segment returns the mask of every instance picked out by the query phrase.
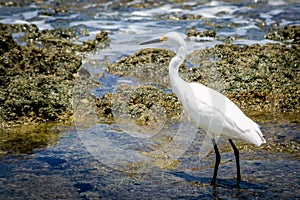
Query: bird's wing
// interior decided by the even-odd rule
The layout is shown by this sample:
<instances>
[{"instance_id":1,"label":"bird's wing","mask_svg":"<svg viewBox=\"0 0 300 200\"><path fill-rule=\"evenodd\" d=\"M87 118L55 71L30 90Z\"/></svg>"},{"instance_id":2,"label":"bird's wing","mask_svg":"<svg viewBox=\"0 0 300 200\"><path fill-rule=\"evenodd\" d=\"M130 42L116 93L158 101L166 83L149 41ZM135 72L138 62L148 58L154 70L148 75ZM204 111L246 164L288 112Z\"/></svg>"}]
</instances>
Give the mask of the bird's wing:
<instances>
[{"instance_id":1,"label":"bird's wing","mask_svg":"<svg viewBox=\"0 0 300 200\"><path fill-rule=\"evenodd\" d=\"M193 94L197 101L197 111L200 120L210 120L210 128L216 132L234 138L240 138L252 143L259 145L265 141L259 128L258 124L257 124L249 118L230 100L227 97L216 91L203 85L196 83L189 83L192 90ZM205 122L206 125L209 122ZM200 122L200 124L204 124Z\"/></svg>"}]
</instances>

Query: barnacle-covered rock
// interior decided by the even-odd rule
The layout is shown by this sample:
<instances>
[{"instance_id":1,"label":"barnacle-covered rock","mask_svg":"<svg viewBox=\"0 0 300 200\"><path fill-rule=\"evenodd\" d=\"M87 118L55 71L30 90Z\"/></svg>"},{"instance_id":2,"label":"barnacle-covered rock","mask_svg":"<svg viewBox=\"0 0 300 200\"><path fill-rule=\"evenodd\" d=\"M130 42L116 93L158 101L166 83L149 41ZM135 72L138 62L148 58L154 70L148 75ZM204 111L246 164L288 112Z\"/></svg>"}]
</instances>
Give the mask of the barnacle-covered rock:
<instances>
[{"instance_id":1,"label":"barnacle-covered rock","mask_svg":"<svg viewBox=\"0 0 300 200\"><path fill-rule=\"evenodd\" d=\"M72 96L72 90L74 85L75 75L78 71L81 65L81 61L85 54L97 48L101 48L107 45L109 41L107 33L103 31L96 35L95 39L83 42L82 45L71 42L76 39L76 34L74 30L70 29L57 29L40 31L35 25L20 24L16 25L0 24L1 29L0 34L0 106L0 122L2 125L32 123L32 122L64 120L68 119L72 112L71 104ZM25 33L20 37L14 40L11 34L20 32ZM26 42L26 46L20 44Z\"/></svg>"}]
</instances>

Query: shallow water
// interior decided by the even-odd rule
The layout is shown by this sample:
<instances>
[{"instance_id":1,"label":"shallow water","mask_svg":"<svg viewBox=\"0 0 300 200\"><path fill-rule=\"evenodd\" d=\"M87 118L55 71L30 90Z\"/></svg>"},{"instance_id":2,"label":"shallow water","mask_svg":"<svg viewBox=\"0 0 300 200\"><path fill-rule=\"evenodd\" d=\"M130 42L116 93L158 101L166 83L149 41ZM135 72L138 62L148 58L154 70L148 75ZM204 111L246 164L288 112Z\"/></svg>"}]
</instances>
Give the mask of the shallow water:
<instances>
[{"instance_id":1,"label":"shallow water","mask_svg":"<svg viewBox=\"0 0 300 200\"><path fill-rule=\"evenodd\" d=\"M32 148L17 147L0 156L0 199L95 199L99 198L112 199L208 199L216 198L227 199L263 199L300 199L299 186L300 179L299 136L300 129L299 116L277 118L276 113L266 116L256 117L268 142L260 148L237 143L241 153L242 181L240 189L234 188L235 166L233 153L226 142L220 141L222 160L218 178L219 187L214 188L209 185L213 173L214 154L201 149L203 140L196 135L183 135L176 129L177 137L190 137L187 143L173 143L185 149L168 148L160 145L169 143L168 139L176 125L170 120L162 120L155 130L131 126L130 122L124 122L120 119L113 124L101 121L91 111L92 107L84 107L80 104L73 108L76 114L74 118L75 126L52 125L42 130L48 139L40 146L34 146L34 141L30 143L23 142L24 146L28 145ZM157 6L143 9L121 6L114 2L99 4L95 2L80 1L78 4L67 2L68 13L55 13L53 1L31 4L25 7L0 7L0 23L35 23L41 30L59 27L75 27L89 30L91 39L99 30L109 31L111 41L110 47L100 50L86 59L82 66L94 74L104 73L104 78L100 78L101 88L88 88L94 95L101 96L116 89L119 84L124 83L135 85L151 82L126 77L122 78L108 74L103 70L107 64L117 61L120 57L130 55L143 47L137 43L170 31L178 31L184 33L193 28L199 31L214 29L217 33L217 39L188 41L189 51L199 48L212 47L216 44L221 43L229 36L239 38L232 43L240 44L267 43L263 36L275 25L300 24L300 5L292 1L235 1L201 1L202 3L187 2L180 4L170 4L163 1ZM162 149L177 153L165 158L162 151L153 156L144 153ZM201 15L203 19L183 20L173 20L188 15ZM5 133L1 133L1 140L7 139ZM43 15L44 10L53 14ZM181 126L179 130L186 128Z\"/></svg>"}]
</instances>

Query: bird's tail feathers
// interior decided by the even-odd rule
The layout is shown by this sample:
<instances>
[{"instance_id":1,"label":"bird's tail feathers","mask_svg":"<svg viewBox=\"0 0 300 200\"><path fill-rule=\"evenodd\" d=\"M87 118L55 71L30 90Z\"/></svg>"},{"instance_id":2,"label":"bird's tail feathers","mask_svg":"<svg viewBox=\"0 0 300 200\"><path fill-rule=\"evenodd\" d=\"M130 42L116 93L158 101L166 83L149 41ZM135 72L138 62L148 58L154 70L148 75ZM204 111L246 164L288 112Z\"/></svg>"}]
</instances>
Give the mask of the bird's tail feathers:
<instances>
[{"instance_id":1,"label":"bird's tail feathers","mask_svg":"<svg viewBox=\"0 0 300 200\"><path fill-rule=\"evenodd\" d=\"M257 146L259 146L264 143L266 143L266 141L259 127L259 125L255 124L257 125L253 128L246 130L243 134L244 138L243 139Z\"/></svg>"}]
</instances>

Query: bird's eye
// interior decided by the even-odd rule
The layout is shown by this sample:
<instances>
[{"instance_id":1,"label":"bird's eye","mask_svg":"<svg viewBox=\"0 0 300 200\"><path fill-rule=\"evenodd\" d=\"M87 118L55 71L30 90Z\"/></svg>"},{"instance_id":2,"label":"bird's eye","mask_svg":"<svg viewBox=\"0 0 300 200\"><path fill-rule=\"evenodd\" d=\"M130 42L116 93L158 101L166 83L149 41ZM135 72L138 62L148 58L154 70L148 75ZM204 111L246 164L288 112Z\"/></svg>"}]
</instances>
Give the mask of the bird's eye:
<instances>
[{"instance_id":1,"label":"bird's eye","mask_svg":"<svg viewBox=\"0 0 300 200\"><path fill-rule=\"evenodd\" d=\"M165 36L164 36L159 39L162 41L167 41L169 39Z\"/></svg>"}]
</instances>

